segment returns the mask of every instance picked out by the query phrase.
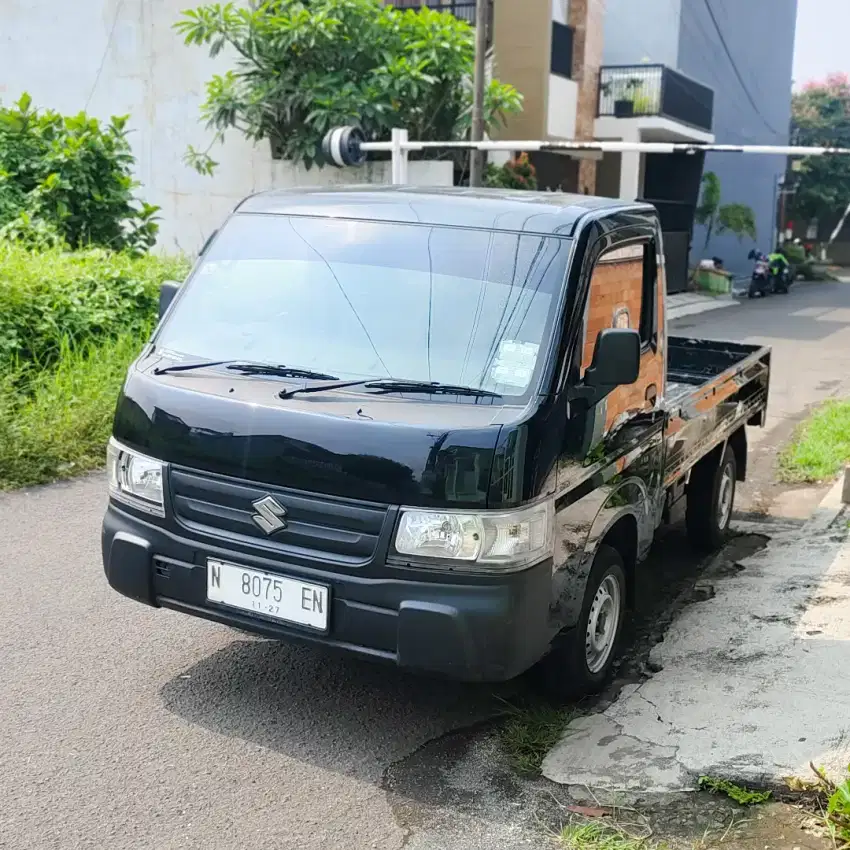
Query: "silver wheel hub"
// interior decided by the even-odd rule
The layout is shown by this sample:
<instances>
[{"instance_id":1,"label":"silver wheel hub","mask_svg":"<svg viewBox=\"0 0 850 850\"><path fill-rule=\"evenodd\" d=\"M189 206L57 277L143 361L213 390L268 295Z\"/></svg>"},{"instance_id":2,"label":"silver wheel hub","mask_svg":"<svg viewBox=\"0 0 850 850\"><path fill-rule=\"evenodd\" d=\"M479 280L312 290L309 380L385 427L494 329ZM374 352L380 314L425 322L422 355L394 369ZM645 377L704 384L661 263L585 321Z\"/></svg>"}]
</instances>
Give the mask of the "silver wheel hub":
<instances>
[{"instance_id":1,"label":"silver wheel hub","mask_svg":"<svg viewBox=\"0 0 850 850\"><path fill-rule=\"evenodd\" d=\"M731 463L727 463L723 469L718 493L717 508L717 518L719 529L724 530L727 526L731 518L735 485L733 469Z\"/></svg>"},{"instance_id":2,"label":"silver wheel hub","mask_svg":"<svg viewBox=\"0 0 850 850\"><path fill-rule=\"evenodd\" d=\"M621 587L615 576L608 575L603 580L596 592L589 611L585 639L585 649L586 663L590 673L595 674L603 670L613 651L620 624L621 610Z\"/></svg>"}]
</instances>

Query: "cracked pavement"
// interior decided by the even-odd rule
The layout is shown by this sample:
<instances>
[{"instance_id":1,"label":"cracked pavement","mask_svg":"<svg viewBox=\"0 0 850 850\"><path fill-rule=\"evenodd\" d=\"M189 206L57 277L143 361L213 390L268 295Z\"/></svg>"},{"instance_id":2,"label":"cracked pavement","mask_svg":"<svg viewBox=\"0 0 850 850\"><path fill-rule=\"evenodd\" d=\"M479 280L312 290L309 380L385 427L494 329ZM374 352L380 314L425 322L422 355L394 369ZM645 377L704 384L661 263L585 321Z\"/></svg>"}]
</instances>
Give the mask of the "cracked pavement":
<instances>
[{"instance_id":1,"label":"cracked pavement","mask_svg":"<svg viewBox=\"0 0 850 850\"><path fill-rule=\"evenodd\" d=\"M697 777L706 774L771 786L789 776L811 778L810 761L839 777L850 760L847 706L850 702L850 553L845 518L841 516L829 530L817 518L799 530L779 532L765 548L736 564L734 570L704 577L700 584L713 586L713 593L685 608L650 654L649 666L658 672L642 683L625 685L618 699L603 712L576 718L543 763L543 775L558 783L607 791L644 793L695 790Z\"/></svg>"}]
</instances>

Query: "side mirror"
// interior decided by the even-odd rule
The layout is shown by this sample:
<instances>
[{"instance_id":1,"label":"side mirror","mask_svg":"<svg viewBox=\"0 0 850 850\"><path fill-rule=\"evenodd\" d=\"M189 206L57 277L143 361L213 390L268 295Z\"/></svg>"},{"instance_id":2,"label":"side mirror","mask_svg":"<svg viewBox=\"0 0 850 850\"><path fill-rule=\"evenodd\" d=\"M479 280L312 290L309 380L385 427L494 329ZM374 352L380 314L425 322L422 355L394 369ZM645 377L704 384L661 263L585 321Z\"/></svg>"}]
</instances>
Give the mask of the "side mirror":
<instances>
[{"instance_id":1,"label":"side mirror","mask_svg":"<svg viewBox=\"0 0 850 850\"><path fill-rule=\"evenodd\" d=\"M591 390L592 404L599 402L619 386L632 384L638 379L640 371L641 345L640 333L636 329L624 328L608 328L598 334L591 364L586 371L584 381L585 387Z\"/></svg>"},{"instance_id":2,"label":"side mirror","mask_svg":"<svg viewBox=\"0 0 850 850\"><path fill-rule=\"evenodd\" d=\"M167 310L181 286L180 282L168 280L162 283L160 288L159 299L159 318L161 319Z\"/></svg>"},{"instance_id":3,"label":"side mirror","mask_svg":"<svg viewBox=\"0 0 850 850\"><path fill-rule=\"evenodd\" d=\"M755 259L757 255L755 250L751 249L748 254L748 260L753 260Z\"/></svg>"}]
</instances>

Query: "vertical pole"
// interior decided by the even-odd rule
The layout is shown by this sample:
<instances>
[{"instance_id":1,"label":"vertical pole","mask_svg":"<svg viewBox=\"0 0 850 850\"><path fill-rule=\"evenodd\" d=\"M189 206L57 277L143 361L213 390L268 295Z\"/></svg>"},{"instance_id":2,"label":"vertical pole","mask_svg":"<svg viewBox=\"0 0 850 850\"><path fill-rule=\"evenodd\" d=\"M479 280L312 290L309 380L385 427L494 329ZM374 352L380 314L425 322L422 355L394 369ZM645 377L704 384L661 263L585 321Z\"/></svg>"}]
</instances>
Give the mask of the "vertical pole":
<instances>
[{"instance_id":1,"label":"vertical pole","mask_svg":"<svg viewBox=\"0 0 850 850\"><path fill-rule=\"evenodd\" d=\"M779 192L781 188L781 177L777 176L774 181L773 192L773 216L772 239L772 245L777 245L779 241L780 226L779 199Z\"/></svg>"},{"instance_id":2,"label":"vertical pole","mask_svg":"<svg viewBox=\"0 0 850 850\"><path fill-rule=\"evenodd\" d=\"M406 185L408 182L408 152L403 146L408 142L409 138L407 129L392 128L391 137L392 151L391 149L392 164L391 169L393 185Z\"/></svg>"},{"instance_id":3,"label":"vertical pole","mask_svg":"<svg viewBox=\"0 0 850 850\"><path fill-rule=\"evenodd\" d=\"M488 12L489 0L476 0L475 19L475 63L474 67L471 141L478 142L483 141L484 127L484 102L485 88ZM483 153L474 148L470 153L470 186L475 187L482 185L483 170Z\"/></svg>"}]
</instances>

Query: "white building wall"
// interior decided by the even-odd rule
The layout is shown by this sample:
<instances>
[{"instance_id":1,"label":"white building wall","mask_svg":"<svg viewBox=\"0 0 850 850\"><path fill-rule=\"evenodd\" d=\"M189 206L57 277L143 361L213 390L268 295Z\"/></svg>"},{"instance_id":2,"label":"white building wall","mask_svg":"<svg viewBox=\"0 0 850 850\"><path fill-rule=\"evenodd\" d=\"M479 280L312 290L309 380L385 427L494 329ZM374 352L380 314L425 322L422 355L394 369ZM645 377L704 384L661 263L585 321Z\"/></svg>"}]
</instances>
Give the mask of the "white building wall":
<instances>
[{"instance_id":1,"label":"white building wall","mask_svg":"<svg viewBox=\"0 0 850 850\"><path fill-rule=\"evenodd\" d=\"M566 139L574 139L576 135L576 125L578 98L578 84L573 80L550 73L549 80L547 122L547 134L551 137Z\"/></svg>"},{"instance_id":2,"label":"white building wall","mask_svg":"<svg viewBox=\"0 0 850 850\"><path fill-rule=\"evenodd\" d=\"M569 0L552 0L552 17L554 21L564 25L569 24Z\"/></svg>"},{"instance_id":3,"label":"white building wall","mask_svg":"<svg viewBox=\"0 0 850 850\"><path fill-rule=\"evenodd\" d=\"M162 250L194 252L239 200L249 193L271 188L389 181L389 163L376 163L359 171L310 170L271 160L268 144L253 146L237 133L230 133L225 145L215 147L210 153L220 164L213 178L200 175L181 161L188 144L204 150L211 139L198 120L205 81L230 67L224 55L212 61L203 48L184 46L181 38L172 28L181 11L193 4L182 0L0 0L0 101L7 105L25 91L32 95L35 105L73 115L83 109L103 120L114 114L129 114L130 139L136 156L140 198L162 207L159 246ZM410 182L426 185L452 185L452 167L450 162L410 163Z\"/></svg>"}]
</instances>

